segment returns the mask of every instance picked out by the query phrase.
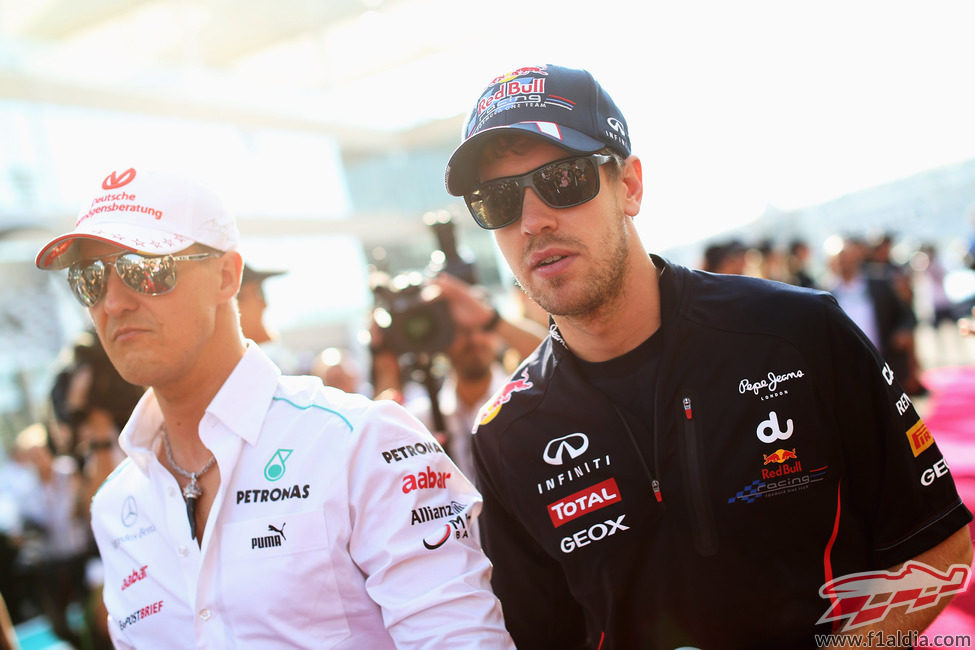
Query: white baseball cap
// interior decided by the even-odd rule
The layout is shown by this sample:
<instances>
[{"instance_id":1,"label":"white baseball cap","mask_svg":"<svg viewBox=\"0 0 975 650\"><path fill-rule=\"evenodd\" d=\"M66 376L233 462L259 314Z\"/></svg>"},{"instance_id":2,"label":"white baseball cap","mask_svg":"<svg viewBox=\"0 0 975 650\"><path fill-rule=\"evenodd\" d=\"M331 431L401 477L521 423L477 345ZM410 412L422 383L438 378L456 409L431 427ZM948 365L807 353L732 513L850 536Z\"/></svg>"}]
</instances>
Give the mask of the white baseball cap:
<instances>
[{"instance_id":1,"label":"white baseball cap","mask_svg":"<svg viewBox=\"0 0 975 650\"><path fill-rule=\"evenodd\" d=\"M37 267L46 271L67 268L78 259L77 239L90 239L107 242L147 255L173 254L197 243L222 251L235 250L238 244L239 234L236 223L216 194L190 179L173 173L129 169L121 172L113 171L102 181L100 190L81 208L73 231L51 239L40 251L35 261Z\"/></svg>"}]
</instances>

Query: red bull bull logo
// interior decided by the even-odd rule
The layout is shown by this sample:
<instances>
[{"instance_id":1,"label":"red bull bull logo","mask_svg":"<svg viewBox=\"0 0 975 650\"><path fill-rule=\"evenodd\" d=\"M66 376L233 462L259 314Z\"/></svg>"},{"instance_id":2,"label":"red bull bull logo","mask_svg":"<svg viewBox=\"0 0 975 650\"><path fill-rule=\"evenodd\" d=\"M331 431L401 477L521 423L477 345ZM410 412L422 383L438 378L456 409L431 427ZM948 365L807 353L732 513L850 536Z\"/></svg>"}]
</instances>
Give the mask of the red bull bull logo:
<instances>
[{"instance_id":1,"label":"red bull bull logo","mask_svg":"<svg viewBox=\"0 0 975 650\"><path fill-rule=\"evenodd\" d=\"M771 463L776 463L781 464L789 460L797 459L797 456L795 448L791 450L780 449L768 455L763 454L764 460L764 465L768 465Z\"/></svg>"},{"instance_id":2,"label":"red bull bull logo","mask_svg":"<svg viewBox=\"0 0 975 650\"><path fill-rule=\"evenodd\" d=\"M496 395L489 403L484 406L479 414L478 425L485 425L494 419L500 411L501 407L509 401L513 393L527 390L533 387L533 383L528 378L528 370L526 367L519 376L519 378L508 382Z\"/></svg>"},{"instance_id":3,"label":"red bull bull logo","mask_svg":"<svg viewBox=\"0 0 975 650\"><path fill-rule=\"evenodd\" d=\"M491 86L497 84L506 82L528 74L547 75L544 69L540 67L530 67L522 67L508 73L495 78L487 85Z\"/></svg>"}]
</instances>

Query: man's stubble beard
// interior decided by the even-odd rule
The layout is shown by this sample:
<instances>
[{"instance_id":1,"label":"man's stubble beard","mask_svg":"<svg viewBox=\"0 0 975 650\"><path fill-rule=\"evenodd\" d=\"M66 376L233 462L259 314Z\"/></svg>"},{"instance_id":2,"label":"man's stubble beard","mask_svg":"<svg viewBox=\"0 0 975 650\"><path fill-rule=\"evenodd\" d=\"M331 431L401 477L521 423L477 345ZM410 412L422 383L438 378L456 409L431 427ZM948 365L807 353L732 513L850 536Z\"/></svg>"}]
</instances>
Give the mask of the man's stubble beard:
<instances>
[{"instance_id":1,"label":"man's stubble beard","mask_svg":"<svg viewBox=\"0 0 975 650\"><path fill-rule=\"evenodd\" d=\"M612 247L612 253L605 259L596 261L589 277L583 280L580 290L581 296L571 301L567 299L560 301L559 290L569 283L566 279L556 278L549 282L544 292L536 290L519 281L519 284L529 297L550 314L554 316L573 317L577 318L595 314L602 308L611 303L621 295L628 264L628 234L625 228L621 225L611 242L598 242L598 246Z\"/></svg>"}]
</instances>

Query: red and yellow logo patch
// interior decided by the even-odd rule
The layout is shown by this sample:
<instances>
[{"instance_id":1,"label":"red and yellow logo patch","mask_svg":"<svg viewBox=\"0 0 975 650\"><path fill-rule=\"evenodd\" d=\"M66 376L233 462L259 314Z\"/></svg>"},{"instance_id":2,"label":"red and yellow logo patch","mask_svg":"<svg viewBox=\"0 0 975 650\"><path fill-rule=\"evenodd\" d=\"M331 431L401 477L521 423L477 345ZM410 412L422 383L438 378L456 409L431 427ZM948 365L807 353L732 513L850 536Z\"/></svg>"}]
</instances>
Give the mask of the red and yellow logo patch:
<instances>
[{"instance_id":1,"label":"red and yellow logo patch","mask_svg":"<svg viewBox=\"0 0 975 650\"><path fill-rule=\"evenodd\" d=\"M915 457L917 457L934 443L934 437L920 418L917 423L910 428L906 433L910 446Z\"/></svg>"}]
</instances>

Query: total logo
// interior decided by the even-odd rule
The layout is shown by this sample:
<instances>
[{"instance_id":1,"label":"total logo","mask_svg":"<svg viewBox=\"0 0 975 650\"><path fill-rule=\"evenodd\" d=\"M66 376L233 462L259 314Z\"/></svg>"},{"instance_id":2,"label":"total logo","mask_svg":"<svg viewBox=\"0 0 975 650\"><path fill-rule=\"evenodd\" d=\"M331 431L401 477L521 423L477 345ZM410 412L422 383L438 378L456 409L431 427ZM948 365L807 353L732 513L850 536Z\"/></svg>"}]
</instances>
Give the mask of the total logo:
<instances>
[{"instance_id":1,"label":"total logo","mask_svg":"<svg viewBox=\"0 0 975 650\"><path fill-rule=\"evenodd\" d=\"M563 465L566 460L574 460L587 451L589 447L589 440L585 433L574 433L554 439L548 442L543 452L542 457L545 462L550 465Z\"/></svg>"},{"instance_id":2,"label":"total logo","mask_svg":"<svg viewBox=\"0 0 975 650\"><path fill-rule=\"evenodd\" d=\"M787 419L785 423L785 431L781 428L777 413L774 411L770 411L768 419L761 422L756 429L756 435L761 442L768 444L775 442L777 440L786 440L792 436L794 428L792 419Z\"/></svg>"},{"instance_id":3,"label":"total logo","mask_svg":"<svg viewBox=\"0 0 975 650\"><path fill-rule=\"evenodd\" d=\"M579 517L596 511L622 500L615 479L611 478L572 494L548 505L548 513L555 528L559 527Z\"/></svg>"},{"instance_id":4,"label":"total logo","mask_svg":"<svg viewBox=\"0 0 975 650\"><path fill-rule=\"evenodd\" d=\"M403 477L402 492L406 494L419 489L445 488L446 480L451 477L451 472L439 472L432 470L428 465L426 471L422 471L416 474L409 474Z\"/></svg>"},{"instance_id":5,"label":"total logo","mask_svg":"<svg viewBox=\"0 0 975 650\"><path fill-rule=\"evenodd\" d=\"M561 551L566 554L570 553L591 543L600 541L614 535L619 531L625 531L630 529L622 523L625 517L625 513L614 520L609 518L602 523L596 524L588 528L577 532L570 536L562 538L560 545Z\"/></svg>"}]
</instances>

